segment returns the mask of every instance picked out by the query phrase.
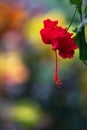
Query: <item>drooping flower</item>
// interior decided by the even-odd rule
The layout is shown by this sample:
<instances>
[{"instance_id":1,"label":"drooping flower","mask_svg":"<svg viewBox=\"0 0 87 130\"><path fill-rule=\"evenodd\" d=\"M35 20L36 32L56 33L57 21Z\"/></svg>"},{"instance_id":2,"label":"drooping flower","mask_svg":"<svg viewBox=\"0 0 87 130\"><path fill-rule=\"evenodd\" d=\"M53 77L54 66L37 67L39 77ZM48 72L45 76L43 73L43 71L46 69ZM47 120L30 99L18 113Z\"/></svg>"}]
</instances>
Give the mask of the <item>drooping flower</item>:
<instances>
[{"instance_id":1,"label":"drooping flower","mask_svg":"<svg viewBox=\"0 0 87 130\"><path fill-rule=\"evenodd\" d=\"M65 59L66 58L72 58L74 54L74 50L78 48L78 47L75 42L73 35L73 33L69 33L67 30L67 28L62 28L62 27L57 25L58 23L58 21L52 21L49 19L45 20L44 21L44 28L40 30L40 34L43 42L46 44L51 44L52 46L52 50L54 50L56 55L56 70L54 74L54 79L55 83L59 86L61 85L61 82L58 75L58 68L57 61L58 63L57 58L57 49L58 51L58 52L61 57Z\"/></svg>"}]
</instances>

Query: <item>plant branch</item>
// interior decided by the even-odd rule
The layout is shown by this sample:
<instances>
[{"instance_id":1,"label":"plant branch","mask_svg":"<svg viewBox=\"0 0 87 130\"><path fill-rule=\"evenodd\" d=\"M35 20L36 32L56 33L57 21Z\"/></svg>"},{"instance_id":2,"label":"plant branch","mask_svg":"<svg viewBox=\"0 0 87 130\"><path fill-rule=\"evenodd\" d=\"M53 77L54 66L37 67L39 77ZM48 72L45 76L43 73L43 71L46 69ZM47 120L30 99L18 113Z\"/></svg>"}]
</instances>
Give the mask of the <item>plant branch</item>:
<instances>
[{"instance_id":1,"label":"plant branch","mask_svg":"<svg viewBox=\"0 0 87 130\"><path fill-rule=\"evenodd\" d=\"M68 27L67 30L68 31L73 22L75 16L78 8L77 6L76 8L72 18L71 22Z\"/></svg>"}]
</instances>

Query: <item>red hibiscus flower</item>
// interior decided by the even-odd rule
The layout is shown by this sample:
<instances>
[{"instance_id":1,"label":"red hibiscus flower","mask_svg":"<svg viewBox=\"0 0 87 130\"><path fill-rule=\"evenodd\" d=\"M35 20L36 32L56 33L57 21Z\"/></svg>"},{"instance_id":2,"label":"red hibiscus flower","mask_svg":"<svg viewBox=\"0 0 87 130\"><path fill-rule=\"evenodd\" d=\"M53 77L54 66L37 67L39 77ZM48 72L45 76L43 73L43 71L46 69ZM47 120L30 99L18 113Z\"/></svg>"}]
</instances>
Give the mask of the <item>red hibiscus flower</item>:
<instances>
[{"instance_id":1,"label":"red hibiscus flower","mask_svg":"<svg viewBox=\"0 0 87 130\"><path fill-rule=\"evenodd\" d=\"M42 28L40 32L42 40L45 44L50 44L52 45L52 49L55 51L56 57L56 70L54 74L54 80L56 84L60 86L61 84L61 82L59 78L57 73L58 73L57 57L57 53L56 50L58 50L59 54L62 58L72 58L74 54L74 50L78 48L74 40L73 34L68 32L66 28L63 28L59 26L57 26L58 22L59 21L52 21L49 19L45 20L44 21L44 26L43 30Z\"/></svg>"}]
</instances>

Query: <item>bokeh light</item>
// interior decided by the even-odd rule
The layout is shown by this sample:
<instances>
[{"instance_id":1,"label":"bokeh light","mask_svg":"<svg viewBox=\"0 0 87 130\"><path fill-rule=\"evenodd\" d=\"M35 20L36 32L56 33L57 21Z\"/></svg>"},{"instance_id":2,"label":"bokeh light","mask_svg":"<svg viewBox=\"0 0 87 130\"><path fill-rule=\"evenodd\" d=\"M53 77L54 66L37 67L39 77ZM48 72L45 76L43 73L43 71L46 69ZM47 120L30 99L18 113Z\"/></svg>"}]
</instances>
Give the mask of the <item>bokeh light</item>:
<instances>
[{"instance_id":1,"label":"bokeh light","mask_svg":"<svg viewBox=\"0 0 87 130\"><path fill-rule=\"evenodd\" d=\"M81 61L80 62L78 48L75 52L74 59L62 59L59 55L58 57L59 71L59 75L63 83L62 88L58 89L53 81L53 73L55 69L55 57L53 52L51 46L47 46L42 43L40 35L40 29L43 28L43 20L46 19L58 20L58 24L63 27L68 27L71 21L73 14L74 10L74 6L70 5L69 0L63 1L65 0L31 0L33 1L25 0L14 0L16 1L8 0L0 0L0 130L87 130L87 72L87 68ZM73 32L72 30L79 24L79 18L77 13L74 22L68 31ZM87 27L85 27L85 35L87 32Z\"/></svg>"}]
</instances>

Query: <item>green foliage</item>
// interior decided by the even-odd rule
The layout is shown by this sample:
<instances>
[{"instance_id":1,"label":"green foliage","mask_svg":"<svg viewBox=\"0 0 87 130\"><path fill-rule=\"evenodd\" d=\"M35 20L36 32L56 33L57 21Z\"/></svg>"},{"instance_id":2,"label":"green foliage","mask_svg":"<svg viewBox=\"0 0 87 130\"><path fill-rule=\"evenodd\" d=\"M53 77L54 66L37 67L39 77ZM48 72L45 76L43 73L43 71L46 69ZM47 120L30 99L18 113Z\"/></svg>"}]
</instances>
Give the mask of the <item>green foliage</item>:
<instances>
[{"instance_id":1,"label":"green foliage","mask_svg":"<svg viewBox=\"0 0 87 130\"><path fill-rule=\"evenodd\" d=\"M78 28L76 26L72 31L75 33L79 32L78 31Z\"/></svg>"},{"instance_id":2,"label":"green foliage","mask_svg":"<svg viewBox=\"0 0 87 130\"><path fill-rule=\"evenodd\" d=\"M87 46L85 38L84 26L82 26L81 30L78 32L75 38L75 40L77 44L79 47L79 52L80 58L85 64L85 62L87 59Z\"/></svg>"},{"instance_id":3,"label":"green foliage","mask_svg":"<svg viewBox=\"0 0 87 130\"><path fill-rule=\"evenodd\" d=\"M84 29L85 31L84 27L85 28L84 24L85 24L85 20L83 18L83 16L85 16L87 12L87 7L86 5L84 9L82 6L84 6L82 4L82 0L70 0L70 3L74 5L76 5L76 7L80 16L81 22L80 26L81 24L81 26L78 32L77 27L74 31L76 34L75 40L77 45L78 45L79 49L79 57L85 64L87 60L87 45L85 36L85 32ZM82 22L84 21L84 23Z\"/></svg>"},{"instance_id":4,"label":"green foliage","mask_svg":"<svg viewBox=\"0 0 87 130\"><path fill-rule=\"evenodd\" d=\"M85 13L87 13L87 7L86 5L84 12Z\"/></svg>"},{"instance_id":5,"label":"green foliage","mask_svg":"<svg viewBox=\"0 0 87 130\"><path fill-rule=\"evenodd\" d=\"M75 7L77 8L80 15L81 22L82 20L82 0L70 0L70 3L77 6Z\"/></svg>"},{"instance_id":6,"label":"green foliage","mask_svg":"<svg viewBox=\"0 0 87 130\"><path fill-rule=\"evenodd\" d=\"M70 3L74 5L81 5L82 4L82 0L70 0Z\"/></svg>"}]
</instances>

